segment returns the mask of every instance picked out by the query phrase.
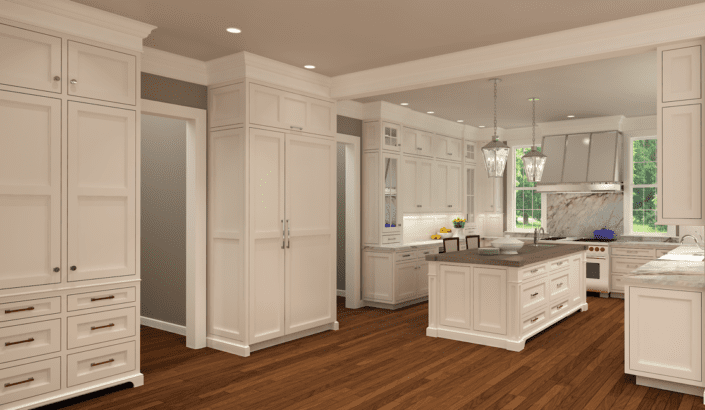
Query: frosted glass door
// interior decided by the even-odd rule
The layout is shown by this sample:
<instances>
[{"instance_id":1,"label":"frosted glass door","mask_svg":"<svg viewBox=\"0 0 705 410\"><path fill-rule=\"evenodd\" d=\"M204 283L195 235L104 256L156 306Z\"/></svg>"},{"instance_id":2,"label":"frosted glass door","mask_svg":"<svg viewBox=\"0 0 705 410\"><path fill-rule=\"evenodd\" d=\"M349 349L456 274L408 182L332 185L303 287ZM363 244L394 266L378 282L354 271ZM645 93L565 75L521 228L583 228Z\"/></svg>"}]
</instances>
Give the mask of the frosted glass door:
<instances>
[{"instance_id":1,"label":"frosted glass door","mask_svg":"<svg viewBox=\"0 0 705 410\"><path fill-rule=\"evenodd\" d=\"M392 124L384 123L383 126L383 149L396 151L400 151L402 145L401 142L401 136L400 127Z\"/></svg>"},{"instance_id":2,"label":"frosted glass door","mask_svg":"<svg viewBox=\"0 0 705 410\"><path fill-rule=\"evenodd\" d=\"M466 219L468 224L475 223L475 180L474 182L475 168L466 168Z\"/></svg>"},{"instance_id":3,"label":"frosted glass door","mask_svg":"<svg viewBox=\"0 0 705 410\"><path fill-rule=\"evenodd\" d=\"M384 196L385 216L384 225L385 231L392 230L398 230L398 198L397 192L398 158L394 157L384 156Z\"/></svg>"}]
</instances>

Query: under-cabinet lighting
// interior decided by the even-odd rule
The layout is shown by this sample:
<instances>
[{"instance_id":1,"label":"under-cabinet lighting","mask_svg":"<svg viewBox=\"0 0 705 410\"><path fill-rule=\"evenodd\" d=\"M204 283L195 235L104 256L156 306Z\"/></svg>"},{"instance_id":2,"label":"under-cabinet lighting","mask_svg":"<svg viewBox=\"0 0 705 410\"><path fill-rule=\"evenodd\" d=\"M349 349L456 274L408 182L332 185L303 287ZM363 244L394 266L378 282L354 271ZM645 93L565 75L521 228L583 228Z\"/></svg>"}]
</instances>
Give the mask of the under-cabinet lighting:
<instances>
[{"instance_id":1,"label":"under-cabinet lighting","mask_svg":"<svg viewBox=\"0 0 705 410\"><path fill-rule=\"evenodd\" d=\"M227 28L226 31L230 33L241 33L241 30L237 28Z\"/></svg>"}]
</instances>

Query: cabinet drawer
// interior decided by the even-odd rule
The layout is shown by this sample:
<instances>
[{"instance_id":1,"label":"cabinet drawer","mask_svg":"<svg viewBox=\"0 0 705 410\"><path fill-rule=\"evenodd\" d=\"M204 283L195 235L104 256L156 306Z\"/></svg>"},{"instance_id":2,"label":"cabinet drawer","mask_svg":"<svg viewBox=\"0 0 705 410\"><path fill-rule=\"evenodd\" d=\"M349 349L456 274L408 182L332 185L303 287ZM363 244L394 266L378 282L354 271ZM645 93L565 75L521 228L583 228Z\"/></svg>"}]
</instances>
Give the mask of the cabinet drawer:
<instances>
[{"instance_id":1,"label":"cabinet drawer","mask_svg":"<svg viewBox=\"0 0 705 410\"><path fill-rule=\"evenodd\" d=\"M57 358L6 368L0 370L0 405L2 405L35 396L59 390L60 388L60 358Z\"/></svg>"},{"instance_id":2,"label":"cabinet drawer","mask_svg":"<svg viewBox=\"0 0 705 410\"><path fill-rule=\"evenodd\" d=\"M35 89L57 93L61 93L62 75L61 59L62 45L61 38L0 24L0 50L3 50L3 57L0 61L0 83L20 87Z\"/></svg>"},{"instance_id":3,"label":"cabinet drawer","mask_svg":"<svg viewBox=\"0 0 705 410\"><path fill-rule=\"evenodd\" d=\"M133 341L121 344L69 355L67 357L67 371L68 375L67 386L70 387L124 373L135 370L135 347L136 343Z\"/></svg>"},{"instance_id":4,"label":"cabinet drawer","mask_svg":"<svg viewBox=\"0 0 705 410\"><path fill-rule=\"evenodd\" d=\"M534 267L527 268L520 271L519 272L519 277L523 279L529 278L531 277L535 277L547 272L547 265L543 264L545 265L532 266Z\"/></svg>"},{"instance_id":5,"label":"cabinet drawer","mask_svg":"<svg viewBox=\"0 0 705 410\"><path fill-rule=\"evenodd\" d=\"M132 105L136 105L136 56L72 41L68 41L68 95Z\"/></svg>"},{"instance_id":6,"label":"cabinet drawer","mask_svg":"<svg viewBox=\"0 0 705 410\"><path fill-rule=\"evenodd\" d=\"M439 248L437 247L433 247L435 248L424 249L417 251L417 257L421 259L425 260L426 256L429 255L439 254Z\"/></svg>"},{"instance_id":7,"label":"cabinet drawer","mask_svg":"<svg viewBox=\"0 0 705 410\"><path fill-rule=\"evenodd\" d=\"M567 270L563 273L558 273L551 276L550 281L550 300L555 301L559 298L566 296L570 293L569 290L569 274Z\"/></svg>"},{"instance_id":8,"label":"cabinet drawer","mask_svg":"<svg viewBox=\"0 0 705 410\"><path fill-rule=\"evenodd\" d=\"M528 283L522 284L521 297L521 311L522 315L548 303L548 281L543 278Z\"/></svg>"},{"instance_id":9,"label":"cabinet drawer","mask_svg":"<svg viewBox=\"0 0 705 410\"><path fill-rule=\"evenodd\" d=\"M567 268L569 266L570 262L569 258L565 258L557 261L550 262L548 265L548 271L554 271Z\"/></svg>"},{"instance_id":10,"label":"cabinet drawer","mask_svg":"<svg viewBox=\"0 0 705 410\"><path fill-rule=\"evenodd\" d=\"M68 317L68 348L71 349L98 343L110 341L122 338L134 336L136 331L135 322L135 307L127 308L77 316Z\"/></svg>"},{"instance_id":11,"label":"cabinet drawer","mask_svg":"<svg viewBox=\"0 0 705 410\"><path fill-rule=\"evenodd\" d=\"M521 331L522 335L529 333L538 327L543 325L547 321L548 317L547 311L548 310L545 309L532 313L523 317L522 322L522 326Z\"/></svg>"},{"instance_id":12,"label":"cabinet drawer","mask_svg":"<svg viewBox=\"0 0 705 410\"><path fill-rule=\"evenodd\" d=\"M655 258L655 249L639 249L617 248L611 248L611 254L617 256L623 256L645 258Z\"/></svg>"},{"instance_id":13,"label":"cabinet drawer","mask_svg":"<svg viewBox=\"0 0 705 410\"><path fill-rule=\"evenodd\" d=\"M0 328L0 363L8 362L60 351L60 319L51 320L35 323Z\"/></svg>"},{"instance_id":14,"label":"cabinet drawer","mask_svg":"<svg viewBox=\"0 0 705 410\"><path fill-rule=\"evenodd\" d=\"M0 322L12 320L23 319L60 313L61 312L60 303L62 298L58 296L49 298L22 301L0 304Z\"/></svg>"},{"instance_id":15,"label":"cabinet drawer","mask_svg":"<svg viewBox=\"0 0 705 410\"><path fill-rule=\"evenodd\" d=\"M612 274L611 277L611 292L622 293L624 293L624 275L620 275Z\"/></svg>"},{"instance_id":16,"label":"cabinet drawer","mask_svg":"<svg viewBox=\"0 0 705 410\"><path fill-rule=\"evenodd\" d=\"M395 261L399 262L402 261L410 261L418 258L417 257L416 251L408 251L406 252L396 252L395 255Z\"/></svg>"},{"instance_id":17,"label":"cabinet drawer","mask_svg":"<svg viewBox=\"0 0 705 410\"><path fill-rule=\"evenodd\" d=\"M611 260L611 272L624 273L630 273L635 270L652 260L638 259L618 259L616 258Z\"/></svg>"},{"instance_id":18,"label":"cabinet drawer","mask_svg":"<svg viewBox=\"0 0 705 410\"><path fill-rule=\"evenodd\" d=\"M656 252L656 258L660 258L660 257L665 255L671 251L673 249L657 249Z\"/></svg>"},{"instance_id":19,"label":"cabinet drawer","mask_svg":"<svg viewBox=\"0 0 705 410\"><path fill-rule=\"evenodd\" d=\"M127 288L115 289L78 294L68 295L68 311L73 311L119 304L133 302L136 300L136 288L134 287Z\"/></svg>"},{"instance_id":20,"label":"cabinet drawer","mask_svg":"<svg viewBox=\"0 0 705 410\"><path fill-rule=\"evenodd\" d=\"M553 303L552 304L549 310L550 319L553 319L555 317L559 316L565 312L568 309L569 305L569 299L565 299L559 302Z\"/></svg>"},{"instance_id":21,"label":"cabinet drawer","mask_svg":"<svg viewBox=\"0 0 705 410\"><path fill-rule=\"evenodd\" d=\"M383 235L382 238L382 243L384 244L401 243L401 235Z\"/></svg>"}]
</instances>

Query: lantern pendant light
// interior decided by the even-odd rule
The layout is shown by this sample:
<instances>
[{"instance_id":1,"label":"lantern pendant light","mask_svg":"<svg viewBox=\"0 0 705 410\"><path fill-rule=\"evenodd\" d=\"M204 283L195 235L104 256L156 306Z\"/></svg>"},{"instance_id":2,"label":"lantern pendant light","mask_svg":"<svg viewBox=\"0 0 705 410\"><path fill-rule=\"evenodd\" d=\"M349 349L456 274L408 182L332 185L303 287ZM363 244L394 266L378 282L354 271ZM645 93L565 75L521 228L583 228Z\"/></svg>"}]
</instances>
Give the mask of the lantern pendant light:
<instances>
[{"instance_id":1,"label":"lantern pendant light","mask_svg":"<svg viewBox=\"0 0 705 410\"><path fill-rule=\"evenodd\" d=\"M542 177L547 156L537 150L535 143L535 130L536 126L535 111L535 102L539 100L538 98L529 98L529 101L532 101L533 112L532 117L533 118L532 125L532 149L522 157L525 174L529 182L540 182Z\"/></svg>"},{"instance_id":2,"label":"lantern pendant light","mask_svg":"<svg viewBox=\"0 0 705 410\"><path fill-rule=\"evenodd\" d=\"M502 80L495 78L488 81L494 81L494 134L491 142L486 145L482 148L486 168L489 177L501 178L504 172L509 152L509 147L503 142L499 141L499 137L497 135L497 83Z\"/></svg>"}]
</instances>

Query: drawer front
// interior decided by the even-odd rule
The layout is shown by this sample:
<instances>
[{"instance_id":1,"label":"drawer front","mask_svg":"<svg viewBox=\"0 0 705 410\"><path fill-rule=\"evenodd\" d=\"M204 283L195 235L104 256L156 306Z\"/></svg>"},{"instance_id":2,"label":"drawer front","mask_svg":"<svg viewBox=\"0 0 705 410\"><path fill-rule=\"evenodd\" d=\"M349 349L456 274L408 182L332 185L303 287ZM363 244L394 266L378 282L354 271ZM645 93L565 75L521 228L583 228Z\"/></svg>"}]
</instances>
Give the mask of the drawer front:
<instances>
[{"instance_id":1,"label":"drawer front","mask_svg":"<svg viewBox=\"0 0 705 410\"><path fill-rule=\"evenodd\" d=\"M23 365L0 369L0 405L2 405L24 399L59 390L60 388L60 357Z\"/></svg>"},{"instance_id":2,"label":"drawer front","mask_svg":"<svg viewBox=\"0 0 705 410\"><path fill-rule=\"evenodd\" d=\"M624 293L624 275L620 275L612 274L611 277L611 291L614 292L620 293Z\"/></svg>"},{"instance_id":3,"label":"drawer front","mask_svg":"<svg viewBox=\"0 0 705 410\"><path fill-rule=\"evenodd\" d=\"M567 270L563 273L553 274L550 279L550 301L555 301L559 298L569 295L569 274Z\"/></svg>"},{"instance_id":4,"label":"drawer front","mask_svg":"<svg viewBox=\"0 0 705 410\"><path fill-rule=\"evenodd\" d=\"M71 349L114 340L122 338L134 336L136 331L135 322L136 307L127 308L83 315L79 316L68 317L68 348Z\"/></svg>"},{"instance_id":5,"label":"drawer front","mask_svg":"<svg viewBox=\"0 0 705 410\"><path fill-rule=\"evenodd\" d=\"M673 249L657 249L656 252L656 258L660 258L660 257L665 255L671 251Z\"/></svg>"},{"instance_id":6,"label":"drawer front","mask_svg":"<svg viewBox=\"0 0 705 410\"><path fill-rule=\"evenodd\" d=\"M136 105L136 56L72 41L68 41L68 95L132 105Z\"/></svg>"},{"instance_id":7,"label":"drawer front","mask_svg":"<svg viewBox=\"0 0 705 410\"><path fill-rule=\"evenodd\" d=\"M615 259L617 258L611 260L611 272L626 273L630 273L635 270L652 260L634 259Z\"/></svg>"},{"instance_id":8,"label":"drawer front","mask_svg":"<svg viewBox=\"0 0 705 410\"><path fill-rule=\"evenodd\" d=\"M407 251L405 252L396 252L395 255L395 261L400 262L406 261L410 261L418 258L417 257L416 251Z\"/></svg>"},{"instance_id":9,"label":"drawer front","mask_svg":"<svg viewBox=\"0 0 705 410\"><path fill-rule=\"evenodd\" d=\"M401 243L401 235L385 235L383 236L382 237L382 243L385 244L397 243Z\"/></svg>"},{"instance_id":10,"label":"drawer front","mask_svg":"<svg viewBox=\"0 0 705 410\"><path fill-rule=\"evenodd\" d=\"M46 321L22 325L4 327L0 328L0 363L8 362L60 351L60 342L61 338L60 325L60 319Z\"/></svg>"},{"instance_id":11,"label":"drawer front","mask_svg":"<svg viewBox=\"0 0 705 410\"><path fill-rule=\"evenodd\" d=\"M548 314L546 309L533 313L523 317L522 322L522 329L521 333L524 335L530 332L546 323L548 319Z\"/></svg>"},{"instance_id":12,"label":"drawer front","mask_svg":"<svg viewBox=\"0 0 705 410\"><path fill-rule=\"evenodd\" d=\"M548 281L545 279L540 279L535 281L526 283L522 285L522 306L522 315L525 314L546 304L548 300Z\"/></svg>"},{"instance_id":13,"label":"drawer front","mask_svg":"<svg viewBox=\"0 0 705 410\"><path fill-rule=\"evenodd\" d=\"M136 300L136 287L131 287L129 288L113 289L109 290L77 294L68 295L68 311L73 311L100 307L132 302Z\"/></svg>"},{"instance_id":14,"label":"drawer front","mask_svg":"<svg viewBox=\"0 0 705 410\"><path fill-rule=\"evenodd\" d=\"M569 299L567 298L559 302L553 303L552 303L550 308L549 311L550 319L552 319L562 314L569 309Z\"/></svg>"},{"instance_id":15,"label":"drawer front","mask_svg":"<svg viewBox=\"0 0 705 410\"><path fill-rule=\"evenodd\" d=\"M646 258L655 258L655 249L640 249L618 248L611 248L611 254L617 256L622 256Z\"/></svg>"},{"instance_id":16,"label":"drawer front","mask_svg":"<svg viewBox=\"0 0 705 410\"><path fill-rule=\"evenodd\" d=\"M547 265L539 265L537 266L532 266L534 267L524 269L519 272L519 277L523 279L539 276L540 275L547 272Z\"/></svg>"},{"instance_id":17,"label":"drawer front","mask_svg":"<svg viewBox=\"0 0 705 410\"><path fill-rule=\"evenodd\" d=\"M68 376L67 385L70 387L93 381L102 379L135 370L136 366L135 357L136 343L133 341L121 344L69 355L67 357L67 370Z\"/></svg>"},{"instance_id":18,"label":"drawer front","mask_svg":"<svg viewBox=\"0 0 705 410\"><path fill-rule=\"evenodd\" d=\"M558 270L567 268L569 266L570 262L569 258L564 258L566 259L563 259L551 262L548 265L548 270L551 271L556 271Z\"/></svg>"},{"instance_id":19,"label":"drawer front","mask_svg":"<svg viewBox=\"0 0 705 410\"><path fill-rule=\"evenodd\" d=\"M433 248L424 249L417 251L417 258L426 260L425 259L427 255L431 255L438 254L439 250L438 246Z\"/></svg>"},{"instance_id":20,"label":"drawer front","mask_svg":"<svg viewBox=\"0 0 705 410\"><path fill-rule=\"evenodd\" d=\"M58 296L56 297L46 298L0 304L0 322L28 318L61 313L60 303L62 298Z\"/></svg>"}]
</instances>

